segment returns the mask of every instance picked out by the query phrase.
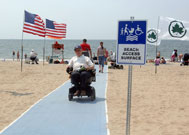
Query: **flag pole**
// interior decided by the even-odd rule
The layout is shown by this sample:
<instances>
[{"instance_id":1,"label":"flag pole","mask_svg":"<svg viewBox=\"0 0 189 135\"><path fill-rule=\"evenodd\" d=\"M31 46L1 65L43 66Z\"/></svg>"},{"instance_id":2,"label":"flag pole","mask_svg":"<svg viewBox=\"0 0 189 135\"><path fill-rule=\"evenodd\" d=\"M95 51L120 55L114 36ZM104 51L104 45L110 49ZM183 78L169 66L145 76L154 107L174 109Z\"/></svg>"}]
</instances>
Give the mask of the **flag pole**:
<instances>
[{"instance_id":1,"label":"flag pole","mask_svg":"<svg viewBox=\"0 0 189 135\"><path fill-rule=\"evenodd\" d=\"M21 48L21 71L22 73L23 65L23 33L22 31L22 35Z\"/></svg>"},{"instance_id":2,"label":"flag pole","mask_svg":"<svg viewBox=\"0 0 189 135\"><path fill-rule=\"evenodd\" d=\"M44 40L43 53L43 66L44 66L45 54L45 48L46 44L45 46L46 42L46 38L44 36Z\"/></svg>"},{"instance_id":3,"label":"flag pole","mask_svg":"<svg viewBox=\"0 0 189 135\"><path fill-rule=\"evenodd\" d=\"M155 60L157 57L157 48L158 50L157 46L159 38L158 29L159 31L159 23L160 17L158 15L158 19L157 30L157 35L156 48L156 55L154 56L156 56ZM155 75L157 72L157 65L155 63Z\"/></svg>"},{"instance_id":4,"label":"flag pole","mask_svg":"<svg viewBox=\"0 0 189 135\"><path fill-rule=\"evenodd\" d=\"M22 73L23 65L23 36L24 34L22 29L22 34L21 47L21 71ZM23 28L24 26L25 12L24 14L23 23Z\"/></svg>"},{"instance_id":5,"label":"flag pole","mask_svg":"<svg viewBox=\"0 0 189 135\"><path fill-rule=\"evenodd\" d=\"M64 65L64 41L63 43L62 46L63 44L62 53L62 61ZM63 42L63 37L62 40Z\"/></svg>"}]
</instances>

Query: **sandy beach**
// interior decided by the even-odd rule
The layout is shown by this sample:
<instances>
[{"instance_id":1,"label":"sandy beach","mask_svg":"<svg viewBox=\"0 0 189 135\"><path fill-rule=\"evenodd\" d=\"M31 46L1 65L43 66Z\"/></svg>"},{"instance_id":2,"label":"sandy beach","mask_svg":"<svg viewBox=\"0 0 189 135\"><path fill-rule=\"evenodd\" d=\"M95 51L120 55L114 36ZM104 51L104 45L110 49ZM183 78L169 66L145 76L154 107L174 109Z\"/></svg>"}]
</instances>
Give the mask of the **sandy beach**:
<instances>
[{"instance_id":1,"label":"sandy beach","mask_svg":"<svg viewBox=\"0 0 189 135\"><path fill-rule=\"evenodd\" d=\"M131 123L131 134L138 135L189 135L189 90L189 67L185 66L181 66L177 63L169 63L165 65L159 65L157 74L154 73L155 69L153 64L149 63L144 66L133 66L133 75L132 98ZM66 65L50 65L46 64L43 66L41 62L39 65L32 65L24 64L23 73L20 72L20 62L5 61L7 62L0 61L0 131L7 126L24 112L32 105L65 82L69 78L65 70ZM127 86L127 76L128 70L126 65L123 70L109 69L108 72L108 84L107 97L109 121L108 126L111 135L121 135L125 134L126 108Z\"/></svg>"},{"instance_id":2,"label":"sandy beach","mask_svg":"<svg viewBox=\"0 0 189 135\"><path fill-rule=\"evenodd\" d=\"M20 62L16 62L8 61L4 62L0 61L0 131L7 126L24 112L32 105L62 84L67 80L68 80L68 76L65 70L66 69L66 65L58 65L54 64L50 65L46 64L43 66L42 62L38 65L34 65L24 64L23 67L23 71L21 74L20 66Z\"/></svg>"},{"instance_id":3,"label":"sandy beach","mask_svg":"<svg viewBox=\"0 0 189 135\"><path fill-rule=\"evenodd\" d=\"M133 74L132 97L131 122L131 134L136 135L188 135L189 133L189 90L189 66L180 66L179 63L169 63L165 65L160 65L157 69L157 74L155 74L155 70L154 65L150 63L140 68L140 66L133 66ZM108 96L107 94L108 100L109 121L110 135L125 135L126 108L127 86L128 69L127 67L123 70L117 70L109 69Z\"/></svg>"}]
</instances>

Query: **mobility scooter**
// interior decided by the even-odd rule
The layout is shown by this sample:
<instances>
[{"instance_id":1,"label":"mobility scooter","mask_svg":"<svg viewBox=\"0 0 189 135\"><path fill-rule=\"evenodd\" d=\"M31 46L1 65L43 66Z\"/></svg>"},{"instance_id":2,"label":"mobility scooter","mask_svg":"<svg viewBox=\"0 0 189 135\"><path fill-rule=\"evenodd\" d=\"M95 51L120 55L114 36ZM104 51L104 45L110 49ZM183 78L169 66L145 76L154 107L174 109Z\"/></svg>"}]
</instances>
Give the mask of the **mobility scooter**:
<instances>
[{"instance_id":1,"label":"mobility scooter","mask_svg":"<svg viewBox=\"0 0 189 135\"><path fill-rule=\"evenodd\" d=\"M93 70L88 70L90 71L87 71L91 73L91 77L88 79L86 85L87 83L86 89L83 91L81 91L81 87L79 87L80 92L78 93L80 94L74 95L74 94L77 90L72 81L70 82L74 85L70 88L69 89L68 97L69 101L72 101L73 99L73 97L81 97L86 96L90 97L91 101L94 101L96 98L95 88L92 86L90 86L91 83L96 81L96 71L95 69ZM73 68L69 68L69 66L66 71L67 71L68 75L69 73L71 78L71 74L73 70ZM85 68L81 68L78 72L86 71L86 69Z\"/></svg>"}]
</instances>

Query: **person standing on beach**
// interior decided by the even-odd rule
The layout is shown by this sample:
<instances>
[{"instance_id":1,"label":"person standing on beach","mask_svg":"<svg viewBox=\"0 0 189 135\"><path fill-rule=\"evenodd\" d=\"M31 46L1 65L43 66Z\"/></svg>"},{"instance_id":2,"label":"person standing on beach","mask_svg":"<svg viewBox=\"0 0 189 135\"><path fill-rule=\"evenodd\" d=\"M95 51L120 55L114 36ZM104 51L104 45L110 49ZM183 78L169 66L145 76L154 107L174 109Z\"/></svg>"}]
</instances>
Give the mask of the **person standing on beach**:
<instances>
[{"instance_id":1,"label":"person standing on beach","mask_svg":"<svg viewBox=\"0 0 189 135\"><path fill-rule=\"evenodd\" d=\"M103 42L100 42L100 45L97 50L97 58L99 62L99 72L103 73L104 63L106 50L103 46Z\"/></svg>"},{"instance_id":2,"label":"person standing on beach","mask_svg":"<svg viewBox=\"0 0 189 135\"><path fill-rule=\"evenodd\" d=\"M14 50L12 54L13 56L13 62L15 58L15 52Z\"/></svg>"},{"instance_id":3,"label":"person standing on beach","mask_svg":"<svg viewBox=\"0 0 189 135\"><path fill-rule=\"evenodd\" d=\"M18 50L17 53L17 61L20 61L20 55Z\"/></svg>"},{"instance_id":4,"label":"person standing on beach","mask_svg":"<svg viewBox=\"0 0 189 135\"><path fill-rule=\"evenodd\" d=\"M175 58L175 54L174 56L175 51L173 51L171 57L171 62L174 62Z\"/></svg>"},{"instance_id":5,"label":"person standing on beach","mask_svg":"<svg viewBox=\"0 0 189 135\"><path fill-rule=\"evenodd\" d=\"M175 51L175 55L174 53L175 57L175 62L179 61L178 60L178 54L176 48Z\"/></svg>"},{"instance_id":6,"label":"person standing on beach","mask_svg":"<svg viewBox=\"0 0 189 135\"><path fill-rule=\"evenodd\" d=\"M24 58L25 56L25 61L27 58L27 54L25 52Z\"/></svg>"},{"instance_id":7,"label":"person standing on beach","mask_svg":"<svg viewBox=\"0 0 189 135\"><path fill-rule=\"evenodd\" d=\"M157 57L160 58L160 51L157 52Z\"/></svg>"},{"instance_id":8,"label":"person standing on beach","mask_svg":"<svg viewBox=\"0 0 189 135\"><path fill-rule=\"evenodd\" d=\"M179 53L178 60L180 63L183 57L183 54L181 53L180 55Z\"/></svg>"},{"instance_id":9,"label":"person standing on beach","mask_svg":"<svg viewBox=\"0 0 189 135\"><path fill-rule=\"evenodd\" d=\"M157 55L155 61L154 59L155 66L159 66L160 62L160 59Z\"/></svg>"},{"instance_id":10,"label":"person standing on beach","mask_svg":"<svg viewBox=\"0 0 189 135\"><path fill-rule=\"evenodd\" d=\"M178 60L177 57L178 57L177 50L175 48L174 51L172 53L171 57L171 61L174 62Z\"/></svg>"},{"instance_id":11,"label":"person standing on beach","mask_svg":"<svg viewBox=\"0 0 189 135\"><path fill-rule=\"evenodd\" d=\"M84 56L88 56L88 57L92 58L92 53L91 48L89 44L87 44L87 39L83 39L83 43L80 45L82 49L82 52ZM90 52L90 57L89 55Z\"/></svg>"}]
</instances>

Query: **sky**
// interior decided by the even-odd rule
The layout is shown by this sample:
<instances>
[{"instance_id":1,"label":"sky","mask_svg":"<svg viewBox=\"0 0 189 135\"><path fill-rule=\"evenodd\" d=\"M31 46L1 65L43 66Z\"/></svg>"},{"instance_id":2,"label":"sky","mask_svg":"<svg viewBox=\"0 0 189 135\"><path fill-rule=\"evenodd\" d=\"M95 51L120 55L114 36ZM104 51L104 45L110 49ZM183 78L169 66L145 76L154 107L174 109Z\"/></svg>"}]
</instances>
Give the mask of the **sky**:
<instances>
[{"instance_id":1,"label":"sky","mask_svg":"<svg viewBox=\"0 0 189 135\"><path fill-rule=\"evenodd\" d=\"M170 17L181 20L189 21L189 0L126 0L0 0L0 11L1 19L0 24L0 39L22 39L22 33L24 17L24 10L34 14L38 14L43 20L48 19L55 21L58 23L67 23L67 35L66 39L81 39L85 38L90 39L117 39L117 35L118 23L119 20L129 20L131 16L134 16L136 20L148 20L148 28L157 28L158 16ZM23 36L24 39L44 39L35 35L24 33Z\"/></svg>"}]
</instances>

